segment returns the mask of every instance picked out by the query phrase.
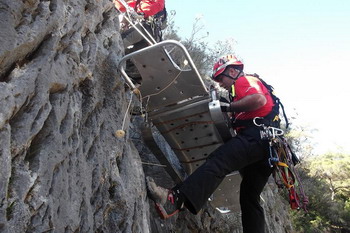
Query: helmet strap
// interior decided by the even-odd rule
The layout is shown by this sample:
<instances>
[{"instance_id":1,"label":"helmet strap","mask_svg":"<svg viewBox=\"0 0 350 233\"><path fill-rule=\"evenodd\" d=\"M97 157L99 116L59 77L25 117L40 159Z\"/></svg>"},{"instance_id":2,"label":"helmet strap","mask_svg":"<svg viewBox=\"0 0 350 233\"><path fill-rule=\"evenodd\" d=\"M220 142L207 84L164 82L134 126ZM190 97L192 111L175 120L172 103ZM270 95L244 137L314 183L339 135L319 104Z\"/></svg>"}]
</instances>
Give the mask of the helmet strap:
<instances>
[{"instance_id":1,"label":"helmet strap","mask_svg":"<svg viewBox=\"0 0 350 233\"><path fill-rule=\"evenodd\" d=\"M235 80L237 80L240 76L242 72L242 70L239 70L239 72L234 79Z\"/></svg>"}]
</instances>

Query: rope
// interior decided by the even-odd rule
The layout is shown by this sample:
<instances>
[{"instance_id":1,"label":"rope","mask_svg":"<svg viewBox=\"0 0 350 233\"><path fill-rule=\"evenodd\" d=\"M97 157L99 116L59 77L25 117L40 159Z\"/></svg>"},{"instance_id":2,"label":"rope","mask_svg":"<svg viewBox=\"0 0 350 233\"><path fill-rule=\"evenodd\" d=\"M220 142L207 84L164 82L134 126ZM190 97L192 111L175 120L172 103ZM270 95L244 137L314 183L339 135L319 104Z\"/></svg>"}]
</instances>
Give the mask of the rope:
<instances>
[{"instance_id":1,"label":"rope","mask_svg":"<svg viewBox=\"0 0 350 233\"><path fill-rule=\"evenodd\" d=\"M308 198L305 194L303 187L297 172L295 169L294 164L292 158L292 152L285 138L277 134L273 139L273 144L271 146L275 152L277 159L274 163L276 170L274 173L275 182L281 189L284 185L288 191L290 195L289 196L292 209L296 209L301 208L307 211ZM302 202L299 201L302 200Z\"/></svg>"},{"instance_id":2,"label":"rope","mask_svg":"<svg viewBox=\"0 0 350 233\"><path fill-rule=\"evenodd\" d=\"M142 164L155 166L164 167L168 167L165 165L152 163L146 162L141 162Z\"/></svg>"},{"instance_id":3,"label":"rope","mask_svg":"<svg viewBox=\"0 0 350 233\"><path fill-rule=\"evenodd\" d=\"M127 108L123 119L122 126L122 130L124 130L125 123L126 119L127 114L128 115L131 104L133 99L133 95L132 94Z\"/></svg>"}]
</instances>

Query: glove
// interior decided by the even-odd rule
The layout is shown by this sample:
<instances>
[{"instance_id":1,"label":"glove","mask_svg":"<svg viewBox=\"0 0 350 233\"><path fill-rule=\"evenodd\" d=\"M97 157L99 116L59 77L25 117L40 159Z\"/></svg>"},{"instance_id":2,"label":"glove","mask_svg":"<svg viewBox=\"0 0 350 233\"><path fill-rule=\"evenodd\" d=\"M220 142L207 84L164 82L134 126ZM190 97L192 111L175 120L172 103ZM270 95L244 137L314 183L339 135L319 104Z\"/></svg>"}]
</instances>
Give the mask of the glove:
<instances>
[{"instance_id":1,"label":"glove","mask_svg":"<svg viewBox=\"0 0 350 233\"><path fill-rule=\"evenodd\" d=\"M220 107L222 112L231 112L232 111L231 108L230 104L225 102L220 102Z\"/></svg>"}]
</instances>

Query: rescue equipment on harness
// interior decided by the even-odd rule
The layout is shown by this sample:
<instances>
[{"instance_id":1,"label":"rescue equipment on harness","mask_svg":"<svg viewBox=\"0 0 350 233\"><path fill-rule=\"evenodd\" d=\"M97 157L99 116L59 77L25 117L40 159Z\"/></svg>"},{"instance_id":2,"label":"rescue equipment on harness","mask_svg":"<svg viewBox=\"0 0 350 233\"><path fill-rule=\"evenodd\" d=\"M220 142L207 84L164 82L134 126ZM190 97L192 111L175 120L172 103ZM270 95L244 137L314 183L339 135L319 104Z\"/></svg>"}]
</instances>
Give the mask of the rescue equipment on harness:
<instances>
[{"instance_id":1,"label":"rescue equipment on harness","mask_svg":"<svg viewBox=\"0 0 350 233\"><path fill-rule=\"evenodd\" d=\"M273 176L279 189L286 188L288 191L289 201L292 209L299 209L301 208L307 211L308 198L305 194L303 187L295 167L300 161L292 150L284 136L284 131L280 128L279 107L281 107L286 124L286 128L288 128L289 124L283 105L278 97L274 93L273 87L260 78L258 74L249 74L249 76L253 76L259 79L264 86L268 89L274 103L274 106L271 112L265 117L257 117L252 120L239 120L234 122L235 126L239 125L245 127L253 125L260 128L260 136L262 140L269 140L269 152L270 156L269 161L270 166L274 168Z\"/></svg>"},{"instance_id":2,"label":"rescue equipment on harness","mask_svg":"<svg viewBox=\"0 0 350 233\"><path fill-rule=\"evenodd\" d=\"M301 208L307 211L308 198L305 194L300 178L294 166L300 162L296 155L293 152L286 139L285 139L283 130L271 126L267 126L263 124L258 124L257 122L258 118L255 118L253 121L256 126L261 128L260 135L262 140L269 140L269 152L270 156L269 161L270 166L274 168L273 175L275 182L280 189L287 188L289 199L291 209L299 209Z\"/></svg>"},{"instance_id":3,"label":"rescue equipment on harness","mask_svg":"<svg viewBox=\"0 0 350 233\"><path fill-rule=\"evenodd\" d=\"M294 166L300 162L296 155L293 152L287 141L283 135L283 130L272 127L267 127L263 125L257 125L258 126L262 128L261 133L261 139L269 140L270 148L270 155L269 162L271 167L274 167L273 176L278 188L282 189L284 188L288 190L289 201L291 209L302 209L307 211L307 205L309 201L305 193L299 176Z\"/></svg>"}]
</instances>

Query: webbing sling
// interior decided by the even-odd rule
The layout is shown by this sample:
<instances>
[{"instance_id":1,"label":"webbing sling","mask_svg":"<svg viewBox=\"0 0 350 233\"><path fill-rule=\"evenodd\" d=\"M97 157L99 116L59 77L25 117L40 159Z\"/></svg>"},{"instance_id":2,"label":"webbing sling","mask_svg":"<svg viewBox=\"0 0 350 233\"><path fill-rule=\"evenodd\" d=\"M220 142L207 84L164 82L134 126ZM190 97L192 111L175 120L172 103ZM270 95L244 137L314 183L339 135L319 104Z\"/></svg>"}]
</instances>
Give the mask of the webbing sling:
<instances>
[{"instance_id":1,"label":"webbing sling","mask_svg":"<svg viewBox=\"0 0 350 233\"><path fill-rule=\"evenodd\" d=\"M275 95L274 94L273 92L274 90L273 86L272 86L268 84L262 79L261 79L258 75L253 77L257 77L268 90L270 93L273 100L275 104L276 105L281 106L282 110L283 116L285 119L286 124L286 128L288 128L289 124L288 119L285 112L284 107L279 98ZM254 75L256 75L255 73ZM278 112L279 114L279 111Z\"/></svg>"},{"instance_id":2,"label":"webbing sling","mask_svg":"<svg viewBox=\"0 0 350 233\"><path fill-rule=\"evenodd\" d=\"M273 173L273 176L278 187L281 188L285 187L288 191L290 205L292 209L296 209L303 208L306 212L306 207L308 203L308 199L304 192L303 188L297 173L294 166L295 161L293 161L293 153L290 148L283 136L279 136L271 140L270 149L272 146L273 154L273 158L271 158L274 162L275 169Z\"/></svg>"}]
</instances>

